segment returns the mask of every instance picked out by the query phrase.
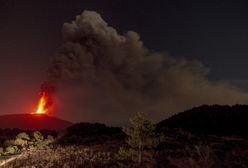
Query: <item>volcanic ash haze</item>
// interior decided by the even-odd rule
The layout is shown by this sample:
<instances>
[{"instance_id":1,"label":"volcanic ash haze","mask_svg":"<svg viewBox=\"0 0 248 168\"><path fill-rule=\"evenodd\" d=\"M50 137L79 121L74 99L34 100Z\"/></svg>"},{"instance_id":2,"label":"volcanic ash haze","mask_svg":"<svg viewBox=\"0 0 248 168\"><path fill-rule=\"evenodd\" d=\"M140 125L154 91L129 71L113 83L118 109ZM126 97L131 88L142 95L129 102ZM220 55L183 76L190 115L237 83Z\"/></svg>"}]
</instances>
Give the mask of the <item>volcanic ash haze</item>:
<instances>
[{"instance_id":1,"label":"volcanic ash haze","mask_svg":"<svg viewBox=\"0 0 248 168\"><path fill-rule=\"evenodd\" d=\"M75 20L70 23L64 23L62 32L64 41L63 45L56 55L48 72L48 81L55 83L60 82L61 84L57 92L60 100L59 108L56 114L73 121L94 121L105 122L111 124L123 124L123 122L127 122L129 117L138 111L147 112L156 121L163 119L177 112L196 106L203 104L225 104L248 103L248 94L233 86L226 82L212 82L207 79L208 69L198 61L174 58L165 53L157 52L152 51L144 47L139 35L133 31L129 31L124 34L120 34L106 23L97 12L91 11L84 11L81 15L77 16Z\"/></svg>"}]
</instances>

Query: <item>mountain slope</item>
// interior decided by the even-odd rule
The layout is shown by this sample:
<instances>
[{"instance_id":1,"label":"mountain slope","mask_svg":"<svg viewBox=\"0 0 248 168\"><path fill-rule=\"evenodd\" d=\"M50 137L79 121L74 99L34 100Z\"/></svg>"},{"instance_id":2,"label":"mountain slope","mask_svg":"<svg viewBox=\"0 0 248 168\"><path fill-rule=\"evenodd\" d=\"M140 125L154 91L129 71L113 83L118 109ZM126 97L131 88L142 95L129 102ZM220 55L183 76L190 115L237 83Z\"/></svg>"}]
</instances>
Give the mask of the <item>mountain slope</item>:
<instances>
[{"instance_id":1,"label":"mountain slope","mask_svg":"<svg viewBox=\"0 0 248 168\"><path fill-rule=\"evenodd\" d=\"M1 115L0 118L0 128L16 128L30 130L38 130L45 129L56 130L60 130L68 127L72 125L72 123L68 121L57 118L43 114L11 114L7 115Z\"/></svg>"},{"instance_id":2,"label":"mountain slope","mask_svg":"<svg viewBox=\"0 0 248 168\"><path fill-rule=\"evenodd\" d=\"M114 127L106 126L105 124L97 123L78 123L71 126L66 129L66 134L59 141L60 144L82 144L86 145L98 144L102 144L114 141L118 141L116 142L121 143L125 140L125 135L120 127Z\"/></svg>"},{"instance_id":3,"label":"mountain slope","mask_svg":"<svg viewBox=\"0 0 248 168\"><path fill-rule=\"evenodd\" d=\"M177 114L169 118L158 123L157 126L159 129L168 127L169 128L182 128L193 133L206 134L210 134L233 135L248 135L248 105L236 105L232 106L212 105L211 106L207 105L202 106L193 108Z\"/></svg>"}]
</instances>

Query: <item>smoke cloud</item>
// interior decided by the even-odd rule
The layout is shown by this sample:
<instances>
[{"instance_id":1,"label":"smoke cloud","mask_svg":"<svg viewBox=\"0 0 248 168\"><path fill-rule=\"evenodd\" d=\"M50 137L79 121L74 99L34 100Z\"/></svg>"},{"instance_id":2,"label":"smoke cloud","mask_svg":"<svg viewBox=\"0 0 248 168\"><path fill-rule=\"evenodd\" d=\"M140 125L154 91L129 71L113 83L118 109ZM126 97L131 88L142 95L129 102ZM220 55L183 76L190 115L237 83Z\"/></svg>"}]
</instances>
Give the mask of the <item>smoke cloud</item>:
<instances>
[{"instance_id":1,"label":"smoke cloud","mask_svg":"<svg viewBox=\"0 0 248 168\"><path fill-rule=\"evenodd\" d=\"M150 50L143 46L143 44L138 33L130 31L124 34L120 34L112 27L105 22L97 12L91 11L84 11L81 15L77 16L75 20L70 23L65 23L62 30L64 42L63 45L54 58L48 73L48 82L57 87L58 83L60 84L57 94L60 103L57 110L57 115L67 118L73 121L105 122L109 124L119 125L128 122L128 118L136 112L140 111L147 112L154 121L159 121L177 112L185 110L194 106L205 104L225 104L248 103L248 94L235 87L227 82L217 82L209 81L207 77L209 70L200 61L173 58L166 53L156 52Z\"/></svg>"}]
</instances>

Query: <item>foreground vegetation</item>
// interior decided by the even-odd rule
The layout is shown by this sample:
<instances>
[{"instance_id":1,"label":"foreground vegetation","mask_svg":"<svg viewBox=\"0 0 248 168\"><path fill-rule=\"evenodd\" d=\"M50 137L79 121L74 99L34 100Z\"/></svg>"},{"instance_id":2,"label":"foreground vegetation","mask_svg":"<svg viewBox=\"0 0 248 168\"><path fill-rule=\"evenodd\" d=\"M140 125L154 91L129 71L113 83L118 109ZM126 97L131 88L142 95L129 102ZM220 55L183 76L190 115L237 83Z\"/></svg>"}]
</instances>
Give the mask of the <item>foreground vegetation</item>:
<instances>
[{"instance_id":1,"label":"foreground vegetation","mask_svg":"<svg viewBox=\"0 0 248 168\"><path fill-rule=\"evenodd\" d=\"M88 146L69 145L63 146L57 144L44 147L39 149L29 150L22 153L14 160L5 164L4 168L34 167L38 168L49 167L59 168L84 167L100 167L105 168L128 167L147 167L152 168L152 167L181 168L235 168L233 167L242 168L248 167L248 151L247 149L248 141L244 139L234 139L223 137L209 137L208 143L203 144L203 141L199 140L197 143L202 143L197 145L192 142L181 142L188 138L184 135L178 133L176 129L172 131L178 134L178 143L175 137L172 139L168 138L167 143L161 144L166 147L161 146L156 152L151 160L146 160L143 165L134 164L128 159L123 161L119 159L117 152L119 148L112 148L108 144ZM198 137L192 137L193 139Z\"/></svg>"},{"instance_id":2,"label":"foreground vegetation","mask_svg":"<svg viewBox=\"0 0 248 168\"><path fill-rule=\"evenodd\" d=\"M16 139L8 139L4 141L3 146L4 147L0 147L0 156L2 155L7 156L5 155L18 154L27 150L29 150L41 148L50 144L54 142L55 140L53 136L49 135L45 139L44 136L38 131L36 131L32 133L32 137L30 137L27 133L23 132L19 133L15 138Z\"/></svg>"},{"instance_id":3,"label":"foreground vegetation","mask_svg":"<svg viewBox=\"0 0 248 168\"><path fill-rule=\"evenodd\" d=\"M51 146L24 152L16 159L4 165L3 167L9 168L30 167L47 168L45 167L67 168L80 167L108 167L117 166L114 159L113 158L113 154L110 152L99 152L94 151L91 149L84 146L77 146L73 145L67 146L54 145L56 146Z\"/></svg>"},{"instance_id":4,"label":"foreground vegetation","mask_svg":"<svg viewBox=\"0 0 248 168\"><path fill-rule=\"evenodd\" d=\"M44 135L39 132L30 132L26 133L20 132L14 137L10 138L9 142L15 143L20 150L22 147L27 147L27 150L21 150L15 154L5 153L5 156L1 156L3 165L1 166L6 168L33 167L55 167L67 168L76 167L100 167L104 168L127 167L134 167L151 168L155 167L178 168L237 168L246 168L248 164L248 141L247 137L235 136L195 135L180 129L171 129L165 128L157 130L155 125L141 113L131 119L132 127L120 129L121 128L108 127L102 124L95 124L83 123L74 125L66 130L56 134L52 133L53 139L48 134ZM9 158L15 158L9 162L5 162ZM53 140L47 143L49 139Z\"/></svg>"}]
</instances>

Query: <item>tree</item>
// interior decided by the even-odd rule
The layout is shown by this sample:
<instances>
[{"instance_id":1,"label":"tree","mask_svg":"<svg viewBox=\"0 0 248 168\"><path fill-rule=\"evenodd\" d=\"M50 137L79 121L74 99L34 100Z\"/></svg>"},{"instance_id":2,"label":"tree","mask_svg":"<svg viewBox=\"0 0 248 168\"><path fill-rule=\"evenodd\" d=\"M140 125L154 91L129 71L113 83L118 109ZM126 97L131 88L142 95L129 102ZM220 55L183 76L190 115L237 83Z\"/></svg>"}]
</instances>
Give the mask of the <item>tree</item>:
<instances>
[{"instance_id":1,"label":"tree","mask_svg":"<svg viewBox=\"0 0 248 168\"><path fill-rule=\"evenodd\" d=\"M132 125L132 127L122 129L124 133L128 136L127 141L126 141L129 147L130 148L126 148L122 147L119 149L118 156L119 159L124 160L126 159L131 160L136 164L140 166L143 162L147 161L151 161L154 155L154 149L164 140L164 136L161 134L157 134L155 130L155 126L147 117L144 113L137 113L134 117L130 119L130 121Z\"/></svg>"}]
</instances>

